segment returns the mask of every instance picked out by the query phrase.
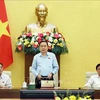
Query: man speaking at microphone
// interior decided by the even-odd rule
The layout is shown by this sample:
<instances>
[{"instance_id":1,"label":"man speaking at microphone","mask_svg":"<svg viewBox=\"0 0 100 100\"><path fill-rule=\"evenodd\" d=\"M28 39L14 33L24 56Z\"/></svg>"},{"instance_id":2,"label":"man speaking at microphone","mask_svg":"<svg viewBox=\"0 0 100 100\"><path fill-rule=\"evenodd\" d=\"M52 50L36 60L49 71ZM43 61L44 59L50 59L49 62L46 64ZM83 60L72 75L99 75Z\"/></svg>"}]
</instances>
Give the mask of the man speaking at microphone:
<instances>
[{"instance_id":1,"label":"man speaking at microphone","mask_svg":"<svg viewBox=\"0 0 100 100\"><path fill-rule=\"evenodd\" d=\"M53 75L57 72L59 67L58 64L55 54L51 52L48 52L48 45L46 41L41 41L39 45L40 47L40 53L36 54L34 57L32 64L32 73L36 76L35 80L36 86L36 88L41 88L41 79L45 78L51 80L53 80Z\"/></svg>"}]
</instances>

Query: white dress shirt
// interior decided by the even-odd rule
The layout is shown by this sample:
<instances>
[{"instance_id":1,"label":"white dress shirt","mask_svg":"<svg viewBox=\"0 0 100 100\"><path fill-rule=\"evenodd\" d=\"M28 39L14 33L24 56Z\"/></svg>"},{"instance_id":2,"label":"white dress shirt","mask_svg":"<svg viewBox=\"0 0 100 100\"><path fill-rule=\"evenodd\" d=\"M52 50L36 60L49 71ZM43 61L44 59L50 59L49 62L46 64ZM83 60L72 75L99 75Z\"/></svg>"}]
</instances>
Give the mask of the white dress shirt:
<instances>
[{"instance_id":1,"label":"white dress shirt","mask_svg":"<svg viewBox=\"0 0 100 100\"><path fill-rule=\"evenodd\" d=\"M57 60L55 54L51 53L52 52L47 52L47 55L46 56L42 56L41 52L40 54L39 52L36 56L35 54L32 64L32 71L35 76L39 75L39 74L43 76L47 76L51 73L55 74L58 70L59 68Z\"/></svg>"},{"instance_id":2,"label":"white dress shirt","mask_svg":"<svg viewBox=\"0 0 100 100\"><path fill-rule=\"evenodd\" d=\"M85 87L96 89L100 89L100 77L97 73L96 75L92 75L88 81L85 85Z\"/></svg>"},{"instance_id":3,"label":"white dress shirt","mask_svg":"<svg viewBox=\"0 0 100 100\"><path fill-rule=\"evenodd\" d=\"M0 85L3 86L7 86L9 88L13 87L12 86L11 80L9 76L3 73L2 74L0 77Z\"/></svg>"}]
</instances>

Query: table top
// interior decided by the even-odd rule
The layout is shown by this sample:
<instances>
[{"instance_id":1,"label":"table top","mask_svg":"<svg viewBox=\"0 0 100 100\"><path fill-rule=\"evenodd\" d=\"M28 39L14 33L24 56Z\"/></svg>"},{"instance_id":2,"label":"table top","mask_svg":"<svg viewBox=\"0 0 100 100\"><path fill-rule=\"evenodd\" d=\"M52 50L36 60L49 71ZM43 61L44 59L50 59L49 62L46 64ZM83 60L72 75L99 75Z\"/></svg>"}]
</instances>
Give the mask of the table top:
<instances>
[{"instance_id":1,"label":"table top","mask_svg":"<svg viewBox=\"0 0 100 100\"><path fill-rule=\"evenodd\" d=\"M23 96L26 94L31 95L32 97L34 93L35 97L39 96L39 94L41 98L42 95L46 95L46 96L45 100L48 96L49 93L49 97L50 96L54 98L54 91L56 91L58 93L62 93L66 94L66 91L70 91L75 93L79 93L77 92L82 93L85 91L88 91L88 93L93 93L94 91L94 96L95 98L99 98L100 100L100 90L96 90L90 89L88 90L84 89L78 90L80 89L60 89L48 88L50 89L46 88L31 90L25 89L19 88L14 88L10 89L0 89L0 100L4 99L2 100L6 99L5 100L7 99L8 100L14 99L12 100L20 100L20 99L21 91ZM27 98L24 100L29 100ZM21 99L22 100L23 100L23 98ZM24 92L25 94L23 94Z\"/></svg>"}]
</instances>

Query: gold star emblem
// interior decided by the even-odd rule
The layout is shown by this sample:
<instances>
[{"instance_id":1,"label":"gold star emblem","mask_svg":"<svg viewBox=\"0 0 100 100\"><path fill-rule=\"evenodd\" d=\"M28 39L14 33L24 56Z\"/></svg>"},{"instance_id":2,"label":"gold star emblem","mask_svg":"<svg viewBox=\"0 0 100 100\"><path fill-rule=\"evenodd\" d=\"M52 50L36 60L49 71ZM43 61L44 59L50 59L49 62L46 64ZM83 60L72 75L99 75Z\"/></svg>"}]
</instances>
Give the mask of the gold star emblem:
<instances>
[{"instance_id":1,"label":"gold star emblem","mask_svg":"<svg viewBox=\"0 0 100 100\"><path fill-rule=\"evenodd\" d=\"M6 27L7 29L8 22L1 23L3 22L0 20L0 38L3 34L10 37L10 35L7 30Z\"/></svg>"}]
</instances>

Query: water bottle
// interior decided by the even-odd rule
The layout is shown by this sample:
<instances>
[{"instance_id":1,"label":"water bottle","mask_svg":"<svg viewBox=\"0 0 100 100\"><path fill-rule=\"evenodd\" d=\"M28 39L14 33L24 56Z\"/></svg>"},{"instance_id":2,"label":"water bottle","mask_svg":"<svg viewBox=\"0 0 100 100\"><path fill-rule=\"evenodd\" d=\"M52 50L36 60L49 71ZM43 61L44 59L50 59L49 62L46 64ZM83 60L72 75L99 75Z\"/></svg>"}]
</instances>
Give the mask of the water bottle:
<instances>
[{"instance_id":1,"label":"water bottle","mask_svg":"<svg viewBox=\"0 0 100 100\"><path fill-rule=\"evenodd\" d=\"M27 84L24 80L23 85L22 87L24 88L27 88Z\"/></svg>"}]
</instances>

